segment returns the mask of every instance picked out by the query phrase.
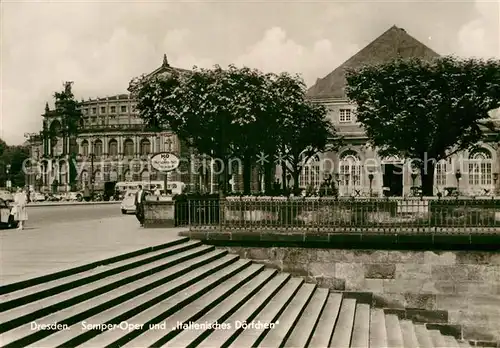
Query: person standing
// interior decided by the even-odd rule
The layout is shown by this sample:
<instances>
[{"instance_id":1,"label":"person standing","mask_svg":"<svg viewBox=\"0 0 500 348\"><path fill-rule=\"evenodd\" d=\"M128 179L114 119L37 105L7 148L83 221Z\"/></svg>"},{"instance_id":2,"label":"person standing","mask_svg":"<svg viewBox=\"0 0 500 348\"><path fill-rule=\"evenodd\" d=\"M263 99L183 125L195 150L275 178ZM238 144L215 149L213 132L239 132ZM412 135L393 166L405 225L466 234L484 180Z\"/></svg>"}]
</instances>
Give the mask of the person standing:
<instances>
[{"instance_id":1,"label":"person standing","mask_svg":"<svg viewBox=\"0 0 500 348\"><path fill-rule=\"evenodd\" d=\"M14 207L15 212L14 216L15 220L20 222L19 223L18 230L23 230L24 228L25 221L29 220L28 219L27 209L26 206L28 202L28 200L26 192L20 188L19 188L16 194L15 193L14 202L15 206Z\"/></svg>"},{"instance_id":2,"label":"person standing","mask_svg":"<svg viewBox=\"0 0 500 348\"><path fill-rule=\"evenodd\" d=\"M145 192L142 187L142 185L138 185L138 190L136 193L134 202L136 209L136 216L139 222L140 222L140 226L142 227L144 223L144 208Z\"/></svg>"}]
</instances>

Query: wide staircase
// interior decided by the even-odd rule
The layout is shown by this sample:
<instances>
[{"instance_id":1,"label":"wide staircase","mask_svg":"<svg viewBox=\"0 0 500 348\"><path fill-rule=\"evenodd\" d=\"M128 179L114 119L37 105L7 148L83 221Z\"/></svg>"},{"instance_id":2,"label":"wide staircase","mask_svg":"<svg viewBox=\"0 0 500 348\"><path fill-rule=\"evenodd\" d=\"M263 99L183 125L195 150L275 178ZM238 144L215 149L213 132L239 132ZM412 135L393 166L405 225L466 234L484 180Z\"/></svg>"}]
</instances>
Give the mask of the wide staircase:
<instances>
[{"instance_id":1,"label":"wide staircase","mask_svg":"<svg viewBox=\"0 0 500 348\"><path fill-rule=\"evenodd\" d=\"M170 243L66 272L1 287L0 345L6 347L202 347L470 347L468 343L451 336L429 324L415 322L338 293L307 283L303 280L214 248L186 238L181 238Z\"/></svg>"}]
</instances>

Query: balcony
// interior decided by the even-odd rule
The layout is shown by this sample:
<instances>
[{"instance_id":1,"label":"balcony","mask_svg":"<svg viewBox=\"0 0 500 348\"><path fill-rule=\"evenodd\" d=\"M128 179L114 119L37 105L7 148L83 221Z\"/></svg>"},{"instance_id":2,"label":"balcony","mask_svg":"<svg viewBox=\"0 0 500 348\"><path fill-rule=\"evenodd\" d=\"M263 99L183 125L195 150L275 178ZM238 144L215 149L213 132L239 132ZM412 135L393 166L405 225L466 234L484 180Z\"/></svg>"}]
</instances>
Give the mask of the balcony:
<instances>
[{"instance_id":1,"label":"balcony","mask_svg":"<svg viewBox=\"0 0 500 348\"><path fill-rule=\"evenodd\" d=\"M158 130L143 124L111 124L109 125L86 125L80 128L80 132L99 132L120 131L131 131L154 132Z\"/></svg>"}]
</instances>

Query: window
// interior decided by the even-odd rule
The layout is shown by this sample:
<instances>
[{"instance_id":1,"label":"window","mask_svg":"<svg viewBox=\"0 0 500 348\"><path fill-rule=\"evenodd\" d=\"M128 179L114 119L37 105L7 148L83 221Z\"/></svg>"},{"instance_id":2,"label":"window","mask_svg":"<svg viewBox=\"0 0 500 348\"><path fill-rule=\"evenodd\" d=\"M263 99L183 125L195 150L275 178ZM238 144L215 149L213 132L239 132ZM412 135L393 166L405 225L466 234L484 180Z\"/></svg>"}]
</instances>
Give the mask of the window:
<instances>
[{"instance_id":1,"label":"window","mask_svg":"<svg viewBox=\"0 0 500 348\"><path fill-rule=\"evenodd\" d=\"M445 161L441 161L436 164L436 185L439 186L446 186L447 178L447 162Z\"/></svg>"},{"instance_id":2,"label":"window","mask_svg":"<svg viewBox=\"0 0 500 348\"><path fill-rule=\"evenodd\" d=\"M140 148L140 154L143 155L147 155L151 152L151 148L150 141L146 139L144 139L141 141Z\"/></svg>"},{"instance_id":3,"label":"window","mask_svg":"<svg viewBox=\"0 0 500 348\"><path fill-rule=\"evenodd\" d=\"M127 111L127 106L122 105L121 108L121 113L126 113Z\"/></svg>"},{"instance_id":4,"label":"window","mask_svg":"<svg viewBox=\"0 0 500 348\"><path fill-rule=\"evenodd\" d=\"M480 149L473 152L469 157L469 185L474 186L487 186L492 184L492 167L491 154L488 150L484 149Z\"/></svg>"},{"instance_id":5,"label":"window","mask_svg":"<svg viewBox=\"0 0 500 348\"><path fill-rule=\"evenodd\" d=\"M135 152L134 149L134 143L132 140L128 139L124 142L124 155L127 156L133 156Z\"/></svg>"},{"instance_id":6,"label":"window","mask_svg":"<svg viewBox=\"0 0 500 348\"><path fill-rule=\"evenodd\" d=\"M101 107L100 112L102 114L106 113L106 107Z\"/></svg>"},{"instance_id":7,"label":"window","mask_svg":"<svg viewBox=\"0 0 500 348\"><path fill-rule=\"evenodd\" d=\"M97 109L98 108L94 107L92 109L92 114L96 114L97 113Z\"/></svg>"},{"instance_id":8,"label":"window","mask_svg":"<svg viewBox=\"0 0 500 348\"><path fill-rule=\"evenodd\" d=\"M299 179L299 186L302 188L307 188L311 186L318 189L321 183L320 173L320 169L319 165L308 164L310 165L306 165L302 168L302 172L301 175Z\"/></svg>"},{"instance_id":9,"label":"window","mask_svg":"<svg viewBox=\"0 0 500 348\"><path fill-rule=\"evenodd\" d=\"M345 122L351 122L351 110L349 109L340 109L339 120L339 121L344 123Z\"/></svg>"},{"instance_id":10,"label":"window","mask_svg":"<svg viewBox=\"0 0 500 348\"><path fill-rule=\"evenodd\" d=\"M103 152L103 144L101 140L96 140L94 143L94 154L97 156L102 156Z\"/></svg>"},{"instance_id":11,"label":"window","mask_svg":"<svg viewBox=\"0 0 500 348\"><path fill-rule=\"evenodd\" d=\"M110 109L111 114L112 113L116 113L116 106L111 106Z\"/></svg>"},{"instance_id":12,"label":"window","mask_svg":"<svg viewBox=\"0 0 500 348\"><path fill-rule=\"evenodd\" d=\"M92 117L91 118L91 122L94 123L95 123L97 119L98 118L94 116Z\"/></svg>"},{"instance_id":13,"label":"window","mask_svg":"<svg viewBox=\"0 0 500 348\"><path fill-rule=\"evenodd\" d=\"M88 141L84 140L82 143L81 147L82 149L82 155L84 156L88 156L89 154L89 146Z\"/></svg>"},{"instance_id":14,"label":"window","mask_svg":"<svg viewBox=\"0 0 500 348\"><path fill-rule=\"evenodd\" d=\"M114 156L118 155L118 144L116 140L113 139L109 141L108 147L108 151L110 156Z\"/></svg>"},{"instance_id":15,"label":"window","mask_svg":"<svg viewBox=\"0 0 500 348\"><path fill-rule=\"evenodd\" d=\"M88 110L86 107L83 111L83 114L88 115Z\"/></svg>"},{"instance_id":16,"label":"window","mask_svg":"<svg viewBox=\"0 0 500 348\"><path fill-rule=\"evenodd\" d=\"M350 186L354 186L356 187L361 186L361 166L360 161L357 155L351 151L347 151L342 157L340 168L341 180L340 184L348 187Z\"/></svg>"}]
</instances>

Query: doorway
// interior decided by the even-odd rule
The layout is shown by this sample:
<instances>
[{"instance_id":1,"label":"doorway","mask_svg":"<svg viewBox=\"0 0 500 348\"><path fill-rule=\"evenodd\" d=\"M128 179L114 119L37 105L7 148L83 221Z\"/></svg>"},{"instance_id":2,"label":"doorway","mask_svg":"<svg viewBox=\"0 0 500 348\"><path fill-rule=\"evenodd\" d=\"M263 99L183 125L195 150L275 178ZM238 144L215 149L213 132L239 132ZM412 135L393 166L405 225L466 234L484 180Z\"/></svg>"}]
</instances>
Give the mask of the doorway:
<instances>
[{"instance_id":1,"label":"doorway","mask_svg":"<svg viewBox=\"0 0 500 348\"><path fill-rule=\"evenodd\" d=\"M401 165L391 164L383 164L383 186L389 188L389 191L384 195L391 196L403 196L403 168Z\"/></svg>"}]
</instances>

